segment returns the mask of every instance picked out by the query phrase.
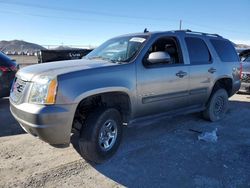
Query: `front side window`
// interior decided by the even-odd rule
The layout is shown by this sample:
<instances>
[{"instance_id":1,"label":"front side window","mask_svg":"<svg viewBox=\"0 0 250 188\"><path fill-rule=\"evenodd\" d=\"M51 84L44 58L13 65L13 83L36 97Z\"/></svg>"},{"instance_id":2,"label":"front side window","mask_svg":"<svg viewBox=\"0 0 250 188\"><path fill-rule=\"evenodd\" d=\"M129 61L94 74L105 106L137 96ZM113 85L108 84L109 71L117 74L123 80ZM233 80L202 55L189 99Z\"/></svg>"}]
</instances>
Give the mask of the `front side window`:
<instances>
[{"instance_id":1,"label":"front side window","mask_svg":"<svg viewBox=\"0 0 250 188\"><path fill-rule=\"evenodd\" d=\"M98 59L107 60L113 62L128 62L135 57L138 53L140 49L141 49L147 38L147 36L130 36L128 37L120 37L112 39L109 40L88 54L85 58L90 59Z\"/></svg>"},{"instance_id":2,"label":"front side window","mask_svg":"<svg viewBox=\"0 0 250 188\"><path fill-rule=\"evenodd\" d=\"M195 65L196 64L206 64L211 63L211 57L210 53L206 44L202 39L193 37L189 37L185 38L185 39L189 55L190 63Z\"/></svg>"},{"instance_id":3,"label":"front side window","mask_svg":"<svg viewBox=\"0 0 250 188\"><path fill-rule=\"evenodd\" d=\"M173 37L162 37L164 38L157 39L149 49L144 58L144 62L143 62L145 66L153 66L176 64L183 64L182 55L181 56L181 51L178 44L177 39ZM170 57L170 61L168 62L160 62L157 64L159 65L155 64L152 65L147 59L152 52L167 52Z\"/></svg>"}]
</instances>

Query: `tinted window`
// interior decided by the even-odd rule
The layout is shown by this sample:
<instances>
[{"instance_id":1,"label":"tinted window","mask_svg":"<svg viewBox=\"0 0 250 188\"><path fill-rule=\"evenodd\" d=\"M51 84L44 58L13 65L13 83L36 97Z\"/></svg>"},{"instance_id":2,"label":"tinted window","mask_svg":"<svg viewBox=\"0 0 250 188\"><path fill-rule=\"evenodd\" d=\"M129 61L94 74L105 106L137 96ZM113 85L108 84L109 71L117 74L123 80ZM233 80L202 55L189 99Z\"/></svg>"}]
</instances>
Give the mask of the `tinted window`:
<instances>
[{"instance_id":1,"label":"tinted window","mask_svg":"<svg viewBox=\"0 0 250 188\"><path fill-rule=\"evenodd\" d=\"M7 56L1 52L0 53L0 66L5 66L9 67L15 65L15 63Z\"/></svg>"},{"instance_id":2,"label":"tinted window","mask_svg":"<svg viewBox=\"0 0 250 188\"><path fill-rule=\"evenodd\" d=\"M189 54L190 63L193 64L205 64L210 63L211 58L210 54L208 50L208 48L204 41L202 39L191 37L189 37L185 39L187 46Z\"/></svg>"},{"instance_id":3,"label":"tinted window","mask_svg":"<svg viewBox=\"0 0 250 188\"><path fill-rule=\"evenodd\" d=\"M226 62L232 62L239 61L239 59L234 47L233 46L231 42L224 40L220 40L212 39L211 42L218 55L221 60L221 61Z\"/></svg>"}]
</instances>

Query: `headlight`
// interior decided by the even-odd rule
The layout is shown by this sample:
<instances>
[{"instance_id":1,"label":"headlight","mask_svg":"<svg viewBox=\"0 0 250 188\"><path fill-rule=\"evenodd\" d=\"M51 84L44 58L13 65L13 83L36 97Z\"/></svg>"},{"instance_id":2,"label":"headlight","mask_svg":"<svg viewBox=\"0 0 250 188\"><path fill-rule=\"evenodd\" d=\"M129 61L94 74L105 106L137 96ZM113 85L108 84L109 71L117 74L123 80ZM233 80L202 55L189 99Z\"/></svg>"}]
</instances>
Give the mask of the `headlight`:
<instances>
[{"instance_id":1,"label":"headlight","mask_svg":"<svg viewBox=\"0 0 250 188\"><path fill-rule=\"evenodd\" d=\"M31 103L40 104L53 104L55 103L57 88L57 79L55 78L51 79L50 77L44 76L43 76L36 78L32 86L29 98L29 102Z\"/></svg>"}]
</instances>

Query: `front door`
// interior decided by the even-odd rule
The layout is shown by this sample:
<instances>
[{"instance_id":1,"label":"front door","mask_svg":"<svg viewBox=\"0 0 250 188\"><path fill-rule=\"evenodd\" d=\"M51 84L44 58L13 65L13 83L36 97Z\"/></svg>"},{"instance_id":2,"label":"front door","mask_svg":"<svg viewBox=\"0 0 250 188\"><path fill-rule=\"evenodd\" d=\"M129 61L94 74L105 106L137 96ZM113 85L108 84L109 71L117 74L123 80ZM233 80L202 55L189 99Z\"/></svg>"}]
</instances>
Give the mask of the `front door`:
<instances>
[{"instance_id":1,"label":"front door","mask_svg":"<svg viewBox=\"0 0 250 188\"><path fill-rule=\"evenodd\" d=\"M177 110L181 108L186 107L188 103L187 99L189 94L188 93L189 72L188 67L184 65L179 45L177 39L173 37L162 37L164 38L157 39L149 49L147 53L144 58L142 64L138 63L137 68L137 87L138 107L137 116L142 116L155 114L162 113L169 111ZM157 52L162 51L168 52L171 58L171 62L163 63L151 64L147 59L148 55L153 52Z\"/></svg>"}]
</instances>

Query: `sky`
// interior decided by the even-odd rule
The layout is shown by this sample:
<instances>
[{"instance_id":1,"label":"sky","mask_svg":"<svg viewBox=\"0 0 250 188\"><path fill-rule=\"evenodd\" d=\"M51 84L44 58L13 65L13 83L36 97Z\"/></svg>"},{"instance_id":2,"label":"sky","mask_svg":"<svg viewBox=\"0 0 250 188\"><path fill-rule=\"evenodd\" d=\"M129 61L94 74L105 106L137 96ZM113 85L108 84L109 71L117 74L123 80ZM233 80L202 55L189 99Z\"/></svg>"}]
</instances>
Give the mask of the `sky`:
<instances>
[{"instance_id":1,"label":"sky","mask_svg":"<svg viewBox=\"0 0 250 188\"><path fill-rule=\"evenodd\" d=\"M141 32L146 28L150 31L162 31L175 30L179 29L180 20L182 20L182 29L212 33L216 33L237 43L250 45L250 0L202 0L177 0L173 1L167 0L90 0L60 0L56 1L50 0L35 1L31 0L0 0L0 14L1 18L0 27L0 40L12 40L16 39L36 43L42 45L77 45L81 46L88 45L97 46L108 39L119 35L137 32Z\"/></svg>"}]
</instances>

